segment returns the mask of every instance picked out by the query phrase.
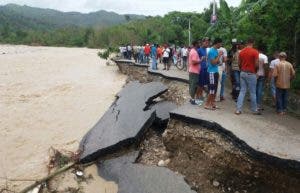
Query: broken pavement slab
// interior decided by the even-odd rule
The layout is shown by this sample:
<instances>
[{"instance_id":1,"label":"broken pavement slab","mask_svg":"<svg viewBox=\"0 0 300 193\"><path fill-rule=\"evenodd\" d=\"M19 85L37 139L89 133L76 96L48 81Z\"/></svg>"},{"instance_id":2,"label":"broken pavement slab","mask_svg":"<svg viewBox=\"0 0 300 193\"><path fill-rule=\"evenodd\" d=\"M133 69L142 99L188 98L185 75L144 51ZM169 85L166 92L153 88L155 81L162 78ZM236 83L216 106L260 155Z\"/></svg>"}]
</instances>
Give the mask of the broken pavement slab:
<instances>
[{"instance_id":1,"label":"broken pavement slab","mask_svg":"<svg viewBox=\"0 0 300 193\"><path fill-rule=\"evenodd\" d=\"M143 64L135 63L134 61L125 59L114 59L116 60L112 60L119 66L119 69L122 69L122 65L126 65L138 67L142 67L147 68L147 72L150 74L160 76L169 80L174 80L179 81L185 83L189 83L189 75L187 71L181 70L177 70L175 66L173 66L168 70L163 70L162 68L155 70L151 69L148 64Z\"/></svg>"},{"instance_id":2,"label":"broken pavement slab","mask_svg":"<svg viewBox=\"0 0 300 193\"><path fill-rule=\"evenodd\" d=\"M149 66L149 64L143 63L144 64L138 63L134 62L136 61L125 59L118 59L116 60L114 59L112 60L118 64L122 63L125 64L134 66L139 67L143 67L148 68Z\"/></svg>"},{"instance_id":3,"label":"broken pavement slab","mask_svg":"<svg viewBox=\"0 0 300 193\"><path fill-rule=\"evenodd\" d=\"M188 103L178 108L170 113L171 119L175 119L195 124L198 124L209 129L211 129L221 134L226 138L233 142L238 148L246 152L258 160L286 168L295 169L300 171L300 129L299 131L300 120L290 116L281 117L275 114L272 109L266 108L262 116L253 115L249 112L245 112L239 116L234 114L234 103L228 100L218 104L221 108L214 111L210 111L198 106L194 106Z\"/></svg>"},{"instance_id":4,"label":"broken pavement slab","mask_svg":"<svg viewBox=\"0 0 300 193\"><path fill-rule=\"evenodd\" d=\"M160 101L149 108L156 110L156 118L154 124L161 126L167 124L170 118L170 112L176 109L177 107L177 105L175 103L167 101Z\"/></svg>"},{"instance_id":5,"label":"broken pavement slab","mask_svg":"<svg viewBox=\"0 0 300 193\"><path fill-rule=\"evenodd\" d=\"M188 72L184 71L182 71L175 69L175 67L171 68L169 69L171 70L164 70L160 69L156 70L152 70L151 68L148 68L148 73L153 75L157 75L165 78L169 80L174 80L179 81L185 83L189 83L189 76Z\"/></svg>"},{"instance_id":6,"label":"broken pavement slab","mask_svg":"<svg viewBox=\"0 0 300 193\"><path fill-rule=\"evenodd\" d=\"M160 82L154 82L143 84L136 82L129 82L117 95L117 99L105 113L93 128L85 135L80 144L80 152L81 150L80 162L85 163L93 161L101 156L112 153L125 146L130 145L136 142L153 123L156 117L155 113L155 109L150 109L149 107L153 102L153 100L168 90L168 88Z\"/></svg>"},{"instance_id":7,"label":"broken pavement slab","mask_svg":"<svg viewBox=\"0 0 300 193\"><path fill-rule=\"evenodd\" d=\"M100 175L105 179L110 181L114 181L118 183L118 193L197 193L190 188L181 175L175 173L167 168L162 167L150 166L146 166L138 163L134 163L138 157L139 153L137 150L121 157L115 158L109 160L98 162L98 167Z\"/></svg>"}]
</instances>

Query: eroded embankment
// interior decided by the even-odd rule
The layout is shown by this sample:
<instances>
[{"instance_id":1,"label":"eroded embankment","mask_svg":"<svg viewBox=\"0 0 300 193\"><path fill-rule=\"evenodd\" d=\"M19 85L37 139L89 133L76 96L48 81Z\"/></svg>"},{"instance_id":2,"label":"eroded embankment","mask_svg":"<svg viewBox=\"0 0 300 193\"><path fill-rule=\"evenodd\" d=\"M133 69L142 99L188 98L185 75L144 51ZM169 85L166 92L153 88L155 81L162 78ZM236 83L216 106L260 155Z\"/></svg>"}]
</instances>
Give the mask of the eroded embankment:
<instances>
[{"instance_id":1,"label":"eroded embankment","mask_svg":"<svg viewBox=\"0 0 300 193\"><path fill-rule=\"evenodd\" d=\"M141 144L142 155L137 162L149 165L157 165L160 160L164 160L165 165L172 170L184 175L186 180L192 188L198 192L208 193L213 192L240 192L267 193L271 192L278 193L295 193L299 192L300 186L300 172L296 169L289 168L282 165L273 165L267 162L263 162L239 146L234 141L215 130L210 129L182 120L171 118L164 133L162 135L152 132L147 135ZM180 105L186 102L188 98L188 85L182 82L169 80L156 75L147 73L147 68L123 63L117 63L121 72L128 75L128 81L137 80L142 82L159 81L169 87L169 91L165 93L163 97Z\"/></svg>"},{"instance_id":2,"label":"eroded embankment","mask_svg":"<svg viewBox=\"0 0 300 193\"><path fill-rule=\"evenodd\" d=\"M125 62L117 62L118 67L120 71L128 76L126 82L134 81L138 80L139 82L144 83L156 81L160 81L168 87L168 91L161 96L163 99L174 102L178 105L182 105L189 98L188 89L188 84L183 82L177 81L169 80L160 76L161 75L156 75L148 73L147 69L149 69L147 67L140 65L129 65L129 63Z\"/></svg>"},{"instance_id":3,"label":"eroded embankment","mask_svg":"<svg viewBox=\"0 0 300 193\"><path fill-rule=\"evenodd\" d=\"M292 192L297 193L300 188L300 176L298 171L288 170L263 163L251 157L242 150L236 147L233 142L227 139L221 134L198 125L172 119L169 123L167 128L163 136L163 141L166 148L171 154L171 161L168 167L185 175L190 184L199 192L210 192L212 183L216 189L228 192L242 191L243 192Z\"/></svg>"}]
</instances>

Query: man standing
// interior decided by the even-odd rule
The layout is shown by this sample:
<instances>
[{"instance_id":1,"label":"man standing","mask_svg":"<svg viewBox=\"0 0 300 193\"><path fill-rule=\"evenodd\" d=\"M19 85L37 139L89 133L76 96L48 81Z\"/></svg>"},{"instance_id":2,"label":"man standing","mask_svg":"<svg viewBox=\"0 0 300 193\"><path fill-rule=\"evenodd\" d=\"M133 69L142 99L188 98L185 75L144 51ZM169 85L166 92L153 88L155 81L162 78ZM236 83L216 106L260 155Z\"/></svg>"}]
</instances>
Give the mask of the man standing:
<instances>
[{"instance_id":1,"label":"man standing","mask_svg":"<svg viewBox=\"0 0 300 193\"><path fill-rule=\"evenodd\" d=\"M222 52L218 52L218 50L221 46L222 45L222 41L220 38L216 38L213 43L213 47L209 50L207 59L208 67L209 85L209 94L205 105L205 109L214 110L218 107L215 104L215 99L218 85L219 73L218 66L221 56L222 58L223 52L221 51Z\"/></svg>"},{"instance_id":2,"label":"man standing","mask_svg":"<svg viewBox=\"0 0 300 193\"><path fill-rule=\"evenodd\" d=\"M153 44L151 48L151 53L152 65L151 69L152 67L152 70L157 70L157 48L156 44Z\"/></svg>"},{"instance_id":3,"label":"man standing","mask_svg":"<svg viewBox=\"0 0 300 193\"><path fill-rule=\"evenodd\" d=\"M201 67L199 75L198 90L198 94L200 98L200 99L203 103L203 92L205 87L208 86L208 80L207 63L207 47L209 46L210 40L210 39L206 37L207 38L203 38L202 42L201 47L197 50L201 61Z\"/></svg>"},{"instance_id":4,"label":"man standing","mask_svg":"<svg viewBox=\"0 0 300 193\"><path fill-rule=\"evenodd\" d=\"M197 106L196 93L198 82L199 71L200 65L200 60L199 56L197 52L198 46L198 41L194 41L193 43L193 47L190 51L189 56L189 87L190 97L191 95L190 103Z\"/></svg>"},{"instance_id":5,"label":"man standing","mask_svg":"<svg viewBox=\"0 0 300 193\"><path fill-rule=\"evenodd\" d=\"M271 93L273 101L273 105L277 104L276 103L276 90L275 81L273 76L273 72L276 65L278 65L280 61L279 56L279 52L277 51L275 51L273 57L274 55L274 60L271 61L269 68L270 68L269 71L269 77Z\"/></svg>"},{"instance_id":6,"label":"man standing","mask_svg":"<svg viewBox=\"0 0 300 193\"><path fill-rule=\"evenodd\" d=\"M263 110L262 103L264 91L265 81L265 69L268 64L268 57L264 54L263 53L264 48L260 47L259 48L259 65L257 73L257 83L256 90L257 104L258 110Z\"/></svg>"},{"instance_id":7,"label":"man standing","mask_svg":"<svg viewBox=\"0 0 300 193\"><path fill-rule=\"evenodd\" d=\"M216 101L220 101L224 100L225 83L226 77L226 73L227 67L226 69L227 57L227 50L223 47L221 46L218 50L218 52L222 52L223 54L221 58L220 56L220 60L218 68L219 72L218 88L217 90Z\"/></svg>"},{"instance_id":8,"label":"man standing","mask_svg":"<svg viewBox=\"0 0 300 193\"><path fill-rule=\"evenodd\" d=\"M127 59L130 60L131 60L132 56L132 47L129 43L127 46Z\"/></svg>"},{"instance_id":9,"label":"man standing","mask_svg":"<svg viewBox=\"0 0 300 193\"><path fill-rule=\"evenodd\" d=\"M242 111L242 108L245 96L247 91L247 87L249 87L250 96L251 100L251 109L254 115L261 115L257 108L256 95L256 83L257 85L256 68L258 67L259 53L256 49L253 48L254 43L254 39L250 38L247 42L247 46L242 50L241 51L239 55L239 63L241 71L240 76L240 83L241 88L238 99L237 104L237 108L235 114L240 115Z\"/></svg>"},{"instance_id":10,"label":"man standing","mask_svg":"<svg viewBox=\"0 0 300 193\"><path fill-rule=\"evenodd\" d=\"M150 55L151 49L149 44L146 44L144 50L144 52L146 59L147 64L149 64L150 58L149 59Z\"/></svg>"},{"instance_id":11,"label":"man standing","mask_svg":"<svg viewBox=\"0 0 300 193\"><path fill-rule=\"evenodd\" d=\"M169 48L167 44L164 46L163 54L162 52L163 56L163 62L164 66L163 70L167 70L165 69L169 68L169 58L171 50Z\"/></svg>"},{"instance_id":12,"label":"man standing","mask_svg":"<svg viewBox=\"0 0 300 193\"><path fill-rule=\"evenodd\" d=\"M144 46L140 46L139 49L139 63L142 64L144 63L144 57L145 59L144 52Z\"/></svg>"},{"instance_id":13,"label":"man standing","mask_svg":"<svg viewBox=\"0 0 300 193\"><path fill-rule=\"evenodd\" d=\"M287 104L288 90L290 87L290 81L294 78L295 74L295 70L293 68L292 64L287 61L286 60L287 56L285 52L281 52L279 55L280 63L274 67L273 77L275 78L276 86L276 105L277 111L279 115L284 115L286 112L287 108Z\"/></svg>"},{"instance_id":14,"label":"man standing","mask_svg":"<svg viewBox=\"0 0 300 193\"><path fill-rule=\"evenodd\" d=\"M160 64L161 62L162 64L162 54L163 50L161 46L159 44L157 47L157 58Z\"/></svg>"},{"instance_id":15,"label":"man standing","mask_svg":"<svg viewBox=\"0 0 300 193\"><path fill-rule=\"evenodd\" d=\"M232 98L236 101L238 97L240 90L240 74L239 59L239 54L242 47L242 46L238 41L233 47L231 51L231 68L233 88L232 91Z\"/></svg>"},{"instance_id":16,"label":"man standing","mask_svg":"<svg viewBox=\"0 0 300 193\"><path fill-rule=\"evenodd\" d=\"M187 62L188 50L186 46L183 46L180 51L181 51L181 54L180 54L182 58L182 61L184 70L188 69L187 68Z\"/></svg>"}]
</instances>

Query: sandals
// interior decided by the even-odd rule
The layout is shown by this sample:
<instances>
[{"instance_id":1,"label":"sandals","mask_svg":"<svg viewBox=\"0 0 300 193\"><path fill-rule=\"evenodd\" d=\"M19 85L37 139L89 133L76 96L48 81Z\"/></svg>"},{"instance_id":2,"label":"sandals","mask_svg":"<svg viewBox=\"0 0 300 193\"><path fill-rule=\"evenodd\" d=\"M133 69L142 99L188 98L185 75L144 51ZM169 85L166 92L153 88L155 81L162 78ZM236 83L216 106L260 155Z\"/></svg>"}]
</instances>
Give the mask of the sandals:
<instances>
[{"instance_id":1,"label":"sandals","mask_svg":"<svg viewBox=\"0 0 300 193\"><path fill-rule=\"evenodd\" d=\"M215 109L219 109L221 108L216 105L215 105L211 107Z\"/></svg>"},{"instance_id":2,"label":"sandals","mask_svg":"<svg viewBox=\"0 0 300 193\"><path fill-rule=\"evenodd\" d=\"M205 109L210 110L216 110L216 108L207 106L204 106Z\"/></svg>"}]
</instances>

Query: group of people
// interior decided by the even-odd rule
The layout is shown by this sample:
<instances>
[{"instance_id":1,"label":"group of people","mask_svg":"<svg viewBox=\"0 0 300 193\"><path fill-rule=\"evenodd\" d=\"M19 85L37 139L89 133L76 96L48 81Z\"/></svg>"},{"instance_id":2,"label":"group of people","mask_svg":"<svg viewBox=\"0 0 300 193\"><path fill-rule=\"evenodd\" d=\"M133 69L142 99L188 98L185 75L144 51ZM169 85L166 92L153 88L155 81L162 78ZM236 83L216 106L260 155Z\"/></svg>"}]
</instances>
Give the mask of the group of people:
<instances>
[{"instance_id":1,"label":"group of people","mask_svg":"<svg viewBox=\"0 0 300 193\"><path fill-rule=\"evenodd\" d=\"M152 70L157 70L158 68L158 63L163 63L164 67L163 70L169 70L171 65L171 64L175 64L178 62L182 62L184 70L185 69L187 69L187 63L188 53L189 51L187 46L176 47L175 45L173 46L169 46L169 44L160 45L156 44L152 44L146 43L145 45L141 46L134 46L130 45L122 46L119 48L120 52L125 59L130 59L128 60L134 59L136 63L145 64L149 64L151 60L151 66Z\"/></svg>"},{"instance_id":2,"label":"group of people","mask_svg":"<svg viewBox=\"0 0 300 193\"><path fill-rule=\"evenodd\" d=\"M207 98L203 108L210 110L219 109L215 102L224 100L224 94L226 74L230 74L232 86L232 97L236 102L236 109L235 114L240 116L247 90L249 89L251 105L251 110L253 114L260 115L263 108L263 96L266 79L269 80L273 98L278 114L284 115L287 109L287 95L290 84L295 75L295 71L291 63L286 60L288 55L284 52L276 52L274 55L275 59L271 61L269 66L268 58L264 53L263 47L254 48L254 39L249 38L246 44L242 42L233 41L233 46L227 55L226 49L222 45L222 40L219 38L215 38L210 49L210 38L205 38L200 41L194 41L191 49L188 54L189 74L189 89L191 98L190 103L194 105L202 105L204 102L204 90L207 94Z\"/></svg>"},{"instance_id":3,"label":"group of people","mask_svg":"<svg viewBox=\"0 0 300 193\"><path fill-rule=\"evenodd\" d=\"M152 44L147 43L143 46L133 46L129 45L120 47L120 51L125 58L131 60L133 56L136 63L149 63L152 70L157 70L158 63L163 63L163 70L169 70L172 63L182 62L185 69L188 69L189 75L189 92L191 97L190 103L194 105L203 105L205 109L211 110L215 110L219 108L215 103L225 100L225 81L228 74L230 77L232 88L231 96L236 102L236 109L235 114L240 115L242 110L247 91L248 89L250 94L251 108L252 113L256 115L260 115L263 109L263 100L265 83L270 84L272 98L277 110L278 114L284 115L287 109L288 91L291 81L295 75L295 71L292 64L286 61L288 55L284 52L275 52L273 60L269 63L268 57L264 54L265 48L260 46L256 49L254 43L254 39L250 38L246 43L233 39L232 43L232 47L228 53L222 44L222 39L216 38L211 42L210 38L206 37L199 41L194 41L190 47L185 46L177 47L175 46ZM206 95L206 102L204 99Z\"/></svg>"}]
</instances>

